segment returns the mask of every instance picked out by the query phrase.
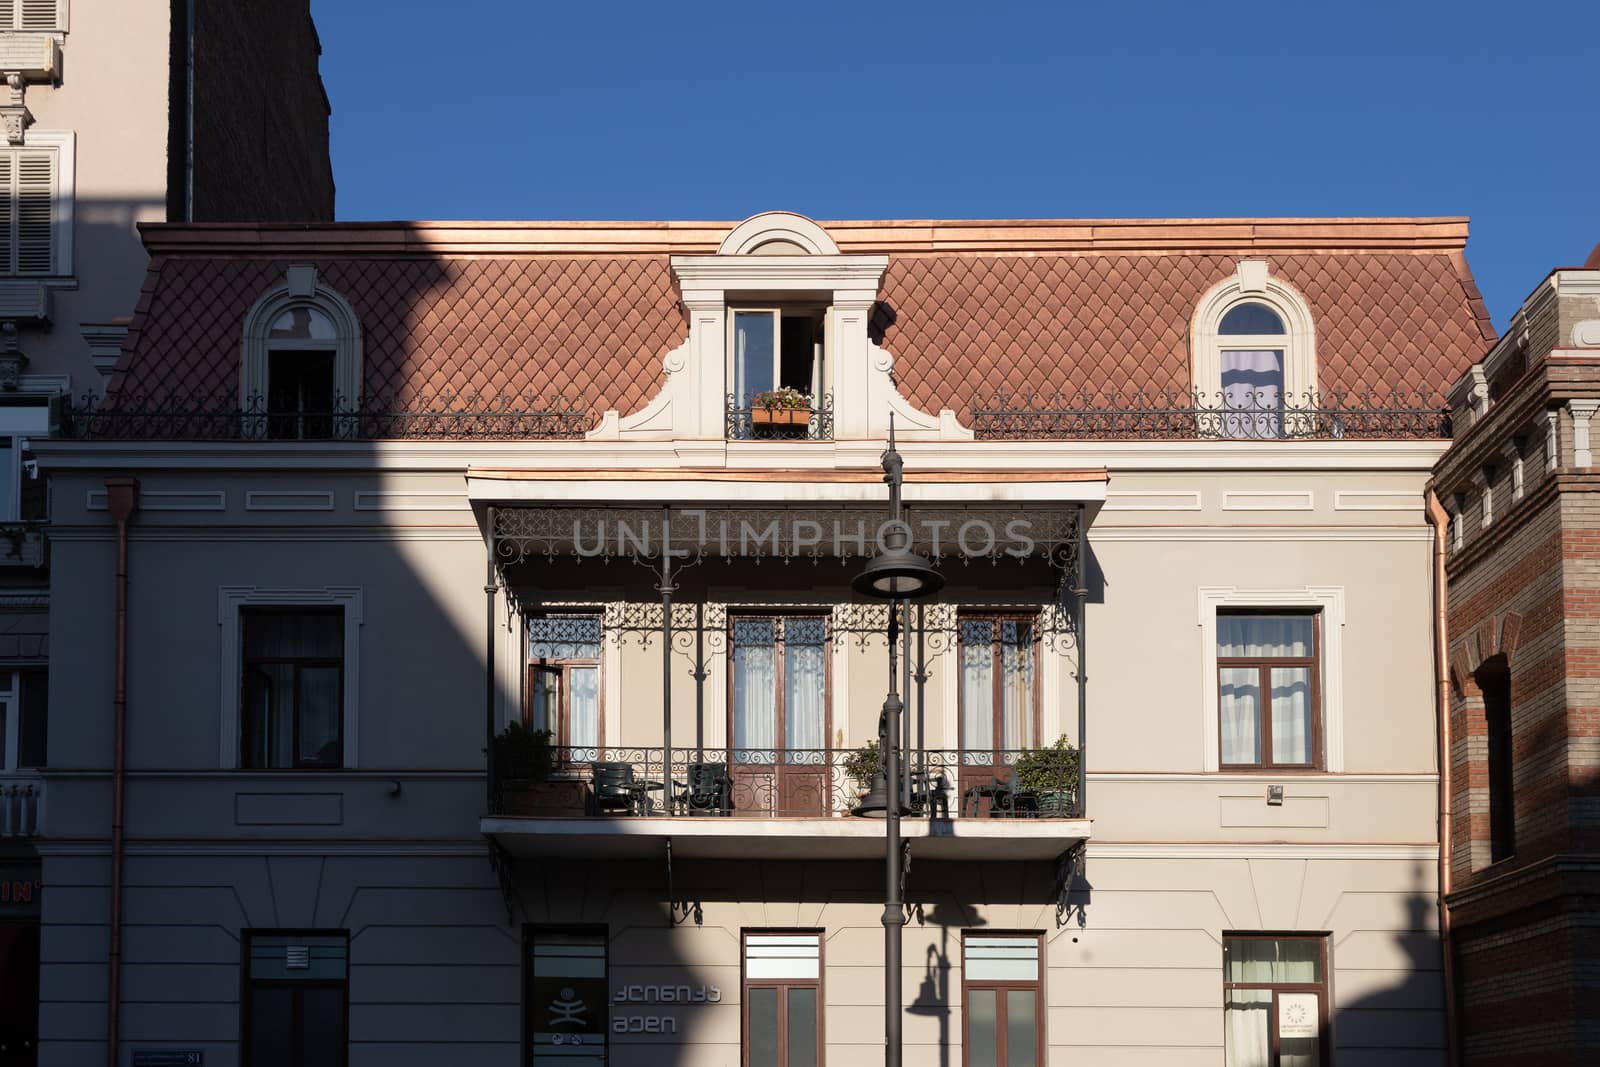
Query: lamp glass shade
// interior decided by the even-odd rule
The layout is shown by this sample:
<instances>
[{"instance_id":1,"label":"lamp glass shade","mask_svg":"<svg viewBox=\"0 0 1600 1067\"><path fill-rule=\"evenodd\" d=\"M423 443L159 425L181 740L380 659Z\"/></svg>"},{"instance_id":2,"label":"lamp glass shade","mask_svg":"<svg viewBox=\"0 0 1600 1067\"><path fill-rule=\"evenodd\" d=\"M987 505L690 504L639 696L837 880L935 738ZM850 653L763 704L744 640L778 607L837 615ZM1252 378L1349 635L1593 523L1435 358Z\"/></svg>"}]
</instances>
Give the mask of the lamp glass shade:
<instances>
[{"instance_id":1,"label":"lamp glass shade","mask_svg":"<svg viewBox=\"0 0 1600 1067\"><path fill-rule=\"evenodd\" d=\"M852 588L859 594L880 599L911 599L934 594L944 585L944 577L928 560L907 549L891 549L872 558L866 567L852 582Z\"/></svg>"}]
</instances>

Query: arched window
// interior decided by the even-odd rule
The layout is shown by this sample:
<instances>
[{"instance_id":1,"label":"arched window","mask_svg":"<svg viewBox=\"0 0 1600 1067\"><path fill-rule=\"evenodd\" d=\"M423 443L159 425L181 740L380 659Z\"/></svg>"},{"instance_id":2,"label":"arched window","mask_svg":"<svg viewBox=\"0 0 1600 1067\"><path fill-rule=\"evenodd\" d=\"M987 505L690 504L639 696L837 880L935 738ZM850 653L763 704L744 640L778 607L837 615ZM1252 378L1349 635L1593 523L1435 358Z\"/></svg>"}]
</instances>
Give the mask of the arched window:
<instances>
[{"instance_id":1,"label":"arched window","mask_svg":"<svg viewBox=\"0 0 1600 1067\"><path fill-rule=\"evenodd\" d=\"M353 428L353 413L360 407L360 327L353 309L337 292L319 283L313 266L289 267L285 282L260 298L245 320L240 392L245 436L276 439L312 439L349 436Z\"/></svg>"},{"instance_id":2,"label":"arched window","mask_svg":"<svg viewBox=\"0 0 1600 1067\"><path fill-rule=\"evenodd\" d=\"M1234 276L1214 287L1198 304L1193 330L1193 382L1203 414L1201 430L1230 438L1277 438L1302 434L1315 420L1304 411L1315 407L1316 381L1313 320L1305 300L1284 282L1270 277L1264 261L1241 261Z\"/></svg>"}]
</instances>

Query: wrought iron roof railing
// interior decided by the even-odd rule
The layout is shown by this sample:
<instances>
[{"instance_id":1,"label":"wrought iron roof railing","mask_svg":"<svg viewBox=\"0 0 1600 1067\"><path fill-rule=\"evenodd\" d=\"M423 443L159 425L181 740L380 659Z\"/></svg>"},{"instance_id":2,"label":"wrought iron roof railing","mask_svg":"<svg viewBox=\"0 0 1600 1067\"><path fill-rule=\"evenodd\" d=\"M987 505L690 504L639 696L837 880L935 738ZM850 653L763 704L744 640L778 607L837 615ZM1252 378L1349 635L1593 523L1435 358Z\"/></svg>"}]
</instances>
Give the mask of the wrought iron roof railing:
<instances>
[{"instance_id":1,"label":"wrought iron roof railing","mask_svg":"<svg viewBox=\"0 0 1600 1067\"><path fill-rule=\"evenodd\" d=\"M91 396L65 406L60 435L76 440L235 441L518 440L582 439L595 423L582 396L530 396L443 392L398 402L386 397L365 398L358 404L346 404L336 397L329 408L269 406L267 399L256 395L242 403L236 394L168 393L152 397L116 394L100 402Z\"/></svg>"},{"instance_id":2,"label":"wrought iron roof railing","mask_svg":"<svg viewBox=\"0 0 1600 1067\"><path fill-rule=\"evenodd\" d=\"M1275 391L1155 392L1134 390L1101 392L996 392L982 394L972 402L970 423L978 440L1344 440L1447 440L1451 434L1448 406L1443 397L1423 391L1388 390L1356 393L1327 390L1282 399Z\"/></svg>"}]
</instances>

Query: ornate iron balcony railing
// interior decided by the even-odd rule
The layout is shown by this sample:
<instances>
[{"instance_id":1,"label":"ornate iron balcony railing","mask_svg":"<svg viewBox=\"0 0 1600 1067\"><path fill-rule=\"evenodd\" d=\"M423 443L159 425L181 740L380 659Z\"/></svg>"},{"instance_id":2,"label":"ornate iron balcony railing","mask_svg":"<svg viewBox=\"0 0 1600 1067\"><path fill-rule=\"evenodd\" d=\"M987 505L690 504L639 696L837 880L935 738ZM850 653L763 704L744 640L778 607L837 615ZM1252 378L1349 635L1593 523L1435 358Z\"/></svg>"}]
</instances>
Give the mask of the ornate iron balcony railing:
<instances>
[{"instance_id":1,"label":"ornate iron balcony railing","mask_svg":"<svg viewBox=\"0 0 1600 1067\"><path fill-rule=\"evenodd\" d=\"M819 818L848 816L859 806L870 785L868 775L877 762L857 749L750 747L716 749L672 748L670 762L661 747L598 746L555 748L554 773L536 780L509 766L497 772L497 814L559 817L619 815L625 816L708 815L750 818ZM909 804L915 816L942 818L1081 818L1075 752L1064 757L1060 750L985 750L913 749L902 756L909 775Z\"/></svg>"},{"instance_id":2,"label":"ornate iron balcony railing","mask_svg":"<svg viewBox=\"0 0 1600 1067\"><path fill-rule=\"evenodd\" d=\"M437 440L524 440L581 439L594 425L583 397L558 395L545 397L442 392L399 402L383 397L366 398L352 406L335 397L331 405L289 409L256 395L241 403L238 397L174 392L153 397L118 394L100 402L89 396L65 409L61 430L64 437L89 440L270 441L366 441L400 439Z\"/></svg>"},{"instance_id":3,"label":"ornate iron balcony railing","mask_svg":"<svg viewBox=\"0 0 1600 1067\"><path fill-rule=\"evenodd\" d=\"M1326 390L1283 399L1274 391L1166 392L1131 391L1099 392L995 392L981 395L972 402L970 423L978 440L1065 440L1088 439L1165 440L1430 440L1450 438L1449 410L1444 398L1422 391L1349 392Z\"/></svg>"},{"instance_id":4,"label":"ornate iron balcony railing","mask_svg":"<svg viewBox=\"0 0 1600 1067\"><path fill-rule=\"evenodd\" d=\"M831 440L833 436L833 399L831 393L825 393L806 408L769 407L754 403L753 398L727 394L725 437L730 440Z\"/></svg>"}]
</instances>

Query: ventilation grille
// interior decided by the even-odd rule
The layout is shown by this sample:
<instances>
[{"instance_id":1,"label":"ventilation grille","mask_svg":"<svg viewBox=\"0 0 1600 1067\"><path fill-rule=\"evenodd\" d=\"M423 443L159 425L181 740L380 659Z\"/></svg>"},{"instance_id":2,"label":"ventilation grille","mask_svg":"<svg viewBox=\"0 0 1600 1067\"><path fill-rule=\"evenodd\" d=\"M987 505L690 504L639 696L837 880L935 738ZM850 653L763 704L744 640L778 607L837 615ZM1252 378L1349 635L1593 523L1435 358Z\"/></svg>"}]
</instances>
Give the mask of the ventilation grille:
<instances>
[{"instance_id":1,"label":"ventilation grille","mask_svg":"<svg viewBox=\"0 0 1600 1067\"><path fill-rule=\"evenodd\" d=\"M288 945L285 949L285 967L289 970L305 970L310 968L310 950L308 945Z\"/></svg>"}]
</instances>

